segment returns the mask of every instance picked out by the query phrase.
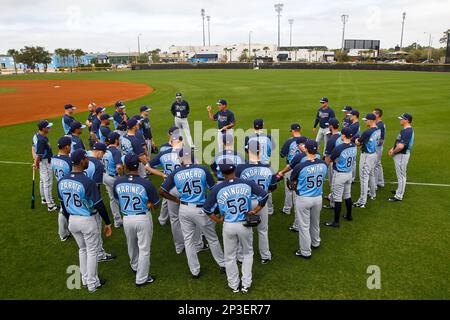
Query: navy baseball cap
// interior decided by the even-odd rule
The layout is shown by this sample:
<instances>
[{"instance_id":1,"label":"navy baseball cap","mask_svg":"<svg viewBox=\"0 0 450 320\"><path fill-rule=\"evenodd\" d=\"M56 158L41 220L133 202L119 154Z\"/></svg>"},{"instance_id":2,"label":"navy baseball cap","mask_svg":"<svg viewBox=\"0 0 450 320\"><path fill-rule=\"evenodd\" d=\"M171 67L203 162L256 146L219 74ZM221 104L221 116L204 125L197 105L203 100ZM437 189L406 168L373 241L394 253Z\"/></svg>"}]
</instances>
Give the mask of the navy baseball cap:
<instances>
[{"instance_id":1,"label":"navy baseball cap","mask_svg":"<svg viewBox=\"0 0 450 320\"><path fill-rule=\"evenodd\" d=\"M103 107L97 107L95 110L96 113L98 114L105 111L107 109Z\"/></svg>"},{"instance_id":2,"label":"navy baseball cap","mask_svg":"<svg viewBox=\"0 0 450 320\"><path fill-rule=\"evenodd\" d=\"M336 128L339 126L339 120L335 118L330 118L332 119L329 119L328 123L325 124L329 126L330 125Z\"/></svg>"},{"instance_id":3,"label":"navy baseball cap","mask_svg":"<svg viewBox=\"0 0 450 320\"><path fill-rule=\"evenodd\" d=\"M51 128L53 125L53 123L47 121L47 120L43 120L39 122L38 121L37 127L38 125L39 130L41 130L45 128Z\"/></svg>"},{"instance_id":4,"label":"navy baseball cap","mask_svg":"<svg viewBox=\"0 0 450 320\"><path fill-rule=\"evenodd\" d=\"M176 126L172 127L168 130L168 134L171 135L175 132L181 130L177 127Z\"/></svg>"},{"instance_id":5,"label":"navy baseball cap","mask_svg":"<svg viewBox=\"0 0 450 320\"><path fill-rule=\"evenodd\" d=\"M359 111L355 110L352 110L352 111L348 113L348 115L355 116L359 117L360 115Z\"/></svg>"},{"instance_id":6,"label":"navy baseball cap","mask_svg":"<svg viewBox=\"0 0 450 320\"><path fill-rule=\"evenodd\" d=\"M140 107L140 112L143 113L141 112L151 111L151 108L145 105Z\"/></svg>"},{"instance_id":7,"label":"navy baseball cap","mask_svg":"<svg viewBox=\"0 0 450 320\"><path fill-rule=\"evenodd\" d=\"M182 98L183 97L181 93L182 92L177 92L176 94L176 98Z\"/></svg>"},{"instance_id":8,"label":"navy baseball cap","mask_svg":"<svg viewBox=\"0 0 450 320\"><path fill-rule=\"evenodd\" d=\"M70 109L75 110L76 108L76 107L70 104L68 104L64 106L65 111L66 110Z\"/></svg>"},{"instance_id":9,"label":"navy baseball cap","mask_svg":"<svg viewBox=\"0 0 450 320\"><path fill-rule=\"evenodd\" d=\"M223 99L221 99L215 104L220 105L227 105L227 101Z\"/></svg>"},{"instance_id":10,"label":"navy baseball cap","mask_svg":"<svg viewBox=\"0 0 450 320\"><path fill-rule=\"evenodd\" d=\"M342 111L345 112L349 112L353 110L354 109L350 106L345 106Z\"/></svg>"},{"instance_id":11,"label":"navy baseball cap","mask_svg":"<svg viewBox=\"0 0 450 320\"><path fill-rule=\"evenodd\" d=\"M310 139L306 141L305 146L308 151L313 152L317 152L318 148L318 145L316 141Z\"/></svg>"},{"instance_id":12,"label":"navy baseball cap","mask_svg":"<svg viewBox=\"0 0 450 320\"><path fill-rule=\"evenodd\" d=\"M372 113L367 114L362 120L365 121L370 120L374 120L372 121L376 120L376 116Z\"/></svg>"},{"instance_id":13,"label":"navy baseball cap","mask_svg":"<svg viewBox=\"0 0 450 320\"><path fill-rule=\"evenodd\" d=\"M263 119L255 119L254 122L254 129L262 129L264 124L264 123Z\"/></svg>"},{"instance_id":14,"label":"navy baseball cap","mask_svg":"<svg viewBox=\"0 0 450 320\"><path fill-rule=\"evenodd\" d=\"M345 127L341 130L341 134L347 137L347 138L351 138L353 135L352 129L349 127Z\"/></svg>"},{"instance_id":15,"label":"navy baseball cap","mask_svg":"<svg viewBox=\"0 0 450 320\"><path fill-rule=\"evenodd\" d=\"M138 120L134 119L136 118L132 118L128 120L127 124L127 128L130 129L134 127L138 124Z\"/></svg>"},{"instance_id":16,"label":"navy baseball cap","mask_svg":"<svg viewBox=\"0 0 450 320\"><path fill-rule=\"evenodd\" d=\"M131 118L134 119L139 122L141 122L143 119L143 117L139 115L135 115Z\"/></svg>"},{"instance_id":17,"label":"navy baseball cap","mask_svg":"<svg viewBox=\"0 0 450 320\"><path fill-rule=\"evenodd\" d=\"M59 139L57 143L59 149L61 149L67 146L71 145L72 141L72 139L68 136L64 136L60 138Z\"/></svg>"},{"instance_id":18,"label":"navy baseball cap","mask_svg":"<svg viewBox=\"0 0 450 320\"><path fill-rule=\"evenodd\" d=\"M70 132L72 132L76 130L77 129L84 129L86 126L82 124L78 121L73 121L70 125Z\"/></svg>"},{"instance_id":19,"label":"navy baseball cap","mask_svg":"<svg viewBox=\"0 0 450 320\"><path fill-rule=\"evenodd\" d=\"M117 101L115 104L115 107L121 109L122 109L126 108L125 104L121 101Z\"/></svg>"},{"instance_id":20,"label":"navy baseball cap","mask_svg":"<svg viewBox=\"0 0 450 320\"><path fill-rule=\"evenodd\" d=\"M87 152L83 149L76 149L78 150L73 151L70 157L73 164L77 165L84 159L88 157Z\"/></svg>"},{"instance_id":21,"label":"navy baseball cap","mask_svg":"<svg viewBox=\"0 0 450 320\"><path fill-rule=\"evenodd\" d=\"M407 113L403 113L402 115L398 117L401 120L406 120L410 123L411 123L413 119L411 115Z\"/></svg>"},{"instance_id":22,"label":"navy baseball cap","mask_svg":"<svg viewBox=\"0 0 450 320\"><path fill-rule=\"evenodd\" d=\"M102 114L100 118L101 121L106 120L112 120L113 118L108 114Z\"/></svg>"},{"instance_id":23,"label":"navy baseball cap","mask_svg":"<svg viewBox=\"0 0 450 320\"><path fill-rule=\"evenodd\" d=\"M120 134L116 132L111 132L108 136L107 138L109 143L113 143L118 139L120 139Z\"/></svg>"},{"instance_id":24,"label":"navy baseball cap","mask_svg":"<svg viewBox=\"0 0 450 320\"><path fill-rule=\"evenodd\" d=\"M297 145L301 144L305 144L308 140L309 139L304 136L302 136L298 138L297 141Z\"/></svg>"},{"instance_id":25,"label":"navy baseball cap","mask_svg":"<svg viewBox=\"0 0 450 320\"><path fill-rule=\"evenodd\" d=\"M94 150L106 152L107 148L106 144L105 144L101 142L98 142L94 144L93 149Z\"/></svg>"},{"instance_id":26,"label":"navy baseball cap","mask_svg":"<svg viewBox=\"0 0 450 320\"><path fill-rule=\"evenodd\" d=\"M291 124L290 131L297 131L301 129L301 128L300 124L296 123L292 123L294 124Z\"/></svg>"},{"instance_id":27,"label":"navy baseball cap","mask_svg":"<svg viewBox=\"0 0 450 320\"><path fill-rule=\"evenodd\" d=\"M227 145L232 144L234 140L234 136L231 134L224 134L223 137L223 143Z\"/></svg>"},{"instance_id":28,"label":"navy baseball cap","mask_svg":"<svg viewBox=\"0 0 450 320\"><path fill-rule=\"evenodd\" d=\"M330 102L329 101L327 97L323 97L320 101L320 103Z\"/></svg>"},{"instance_id":29,"label":"navy baseball cap","mask_svg":"<svg viewBox=\"0 0 450 320\"><path fill-rule=\"evenodd\" d=\"M127 154L124 159L125 165L126 165L128 169L137 169L139 166L140 161L138 156L135 154Z\"/></svg>"},{"instance_id":30,"label":"navy baseball cap","mask_svg":"<svg viewBox=\"0 0 450 320\"><path fill-rule=\"evenodd\" d=\"M235 171L236 167L234 164L222 163L220 163L219 166L220 171L224 174L229 174Z\"/></svg>"}]
</instances>

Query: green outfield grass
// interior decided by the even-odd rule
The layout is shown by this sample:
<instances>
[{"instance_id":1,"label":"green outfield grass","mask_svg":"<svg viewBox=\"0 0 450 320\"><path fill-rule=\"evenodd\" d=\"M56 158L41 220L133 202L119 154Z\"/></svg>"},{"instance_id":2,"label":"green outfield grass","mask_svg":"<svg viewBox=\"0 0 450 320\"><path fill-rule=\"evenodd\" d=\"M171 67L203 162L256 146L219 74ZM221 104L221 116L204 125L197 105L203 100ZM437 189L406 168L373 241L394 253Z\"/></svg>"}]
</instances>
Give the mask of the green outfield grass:
<instances>
[{"instance_id":1,"label":"green outfield grass","mask_svg":"<svg viewBox=\"0 0 450 320\"><path fill-rule=\"evenodd\" d=\"M13 92L17 90L14 88L1 88L0 86L0 93L2 93Z\"/></svg>"},{"instance_id":2,"label":"green outfield grass","mask_svg":"<svg viewBox=\"0 0 450 320\"><path fill-rule=\"evenodd\" d=\"M304 127L303 134L312 137L312 126L319 99L327 95L335 111L347 104L355 106L363 115L379 105L385 110L384 120L387 126L386 152L400 130L398 115L406 111L414 115L415 143L408 169L409 181L450 185L448 122L450 94L450 74L401 72L304 70L244 70L210 71L143 71L112 73L91 73L59 75L28 75L19 79L87 79L116 80L145 83L156 89L152 95L127 103L129 113L135 113L142 104L150 104L153 128L158 144L165 142L167 129L173 122L169 109L175 92L182 91L192 108L190 120L203 120L204 128L215 126L208 120L205 106L223 97L227 99L237 118L239 128L249 128L256 117L264 117L267 128L280 128L281 141L288 137L288 126L296 120ZM298 235L287 230L294 217L278 213L284 198L282 185L274 194L275 213L270 219L270 245L275 258L269 265L261 265L255 249L253 291L244 298L255 299L450 299L450 293L450 246L449 187L408 185L404 202L392 204L386 201L395 185L387 184L378 194L377 200L368 202L367 209L354 209L354 223L343 222L339 230L322 228L322 246L309 261L300 260L291 254L298 246ZM29 210L32 166L0 163L0 216L1 236L0 277L1 299L243 299L242 295L233 295L227 286L226 277L220 274L209 252L200 253L203 276L198 280L191 279L185 255L176 256L169 226L160 227L154 215L155 228L152 246L151 271L159 280L146 288L134 288L134 275L130 271L123 230L113 230L113 236L105 241L105 248L119 255L116 261L98 266L100 275L110 281L106 287L91 295L85 290L67 290L66 285L66 267L78 263L77 245L73 239L65 243L60 242L57 233L57 217L38 202L36 210ZM36 127L35 122L0 128L0 161L31 162L30 146ZM382 290L368 290L366 268L376 264L381 268ZM393 161L385 155L383 159L386 181L395 181ZM63 135L59 117L49 135L55 152L57 138ZM330 219L333 212L323 210L322 221ZM353 190L354 200L359 196L359 185L355 184ZM86 112L75 116L84 121ZM10 76L0 78L0 88L2 79L16 79ZM161 180L152 178L158 187ZM15 108L9 105L0 108Z\"/></svg>"}]
</instances>

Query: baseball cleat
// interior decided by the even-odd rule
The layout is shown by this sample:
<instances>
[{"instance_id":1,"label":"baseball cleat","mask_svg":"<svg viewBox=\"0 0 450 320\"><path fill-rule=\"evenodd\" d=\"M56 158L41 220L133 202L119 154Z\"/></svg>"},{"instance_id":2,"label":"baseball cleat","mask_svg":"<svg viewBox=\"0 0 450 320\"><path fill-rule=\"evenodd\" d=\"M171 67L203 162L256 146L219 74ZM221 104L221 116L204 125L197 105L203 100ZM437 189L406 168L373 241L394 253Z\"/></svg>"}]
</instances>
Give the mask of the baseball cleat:
<instances>
[{"instance_id":1,"label":"baseball cleat","mask_svg":"<svg viewBox=\"0 0 450 320\"><path fill-rule=\"evenodd\" d=\"M391 190L391 193L395 195L397 192L396 190Z\"/></svg>"},{"instance_id":2,"label":"baseball cleat","mask_svg":"<svg viewBox=\"0 0 450 320\"><path fill-rule=\"evenodd\" d=\"M371 201L372 200L376 200L376 196L370 196Z\"/></svg>"},{"instance_id":3,"label":"baseball cleat","mask_svg":"<svg viewBox=\"0 0 450 320\"><path fill-rule=\"evenodd\" d=\"M306 256L302 255L301 251L299 250L295 251L294 250L294 255L297 257L302 258L306 260L312 259L311 258L311 254L310 256Z\"/></svg>"},{"instance_id":4,"label":"baseball cleat","mask_svg":"<svg viewBox=\"0 0 450 320\"><path fill-rule=\"evenodd\" d=\"M382 185L377 185L378 188L384 188L386 186Z\"/></svg>"},{"instance_id":5,"label":"baseball cleat","mask_svg":"<svg viewBox=\"0 0 450 320\"><path fill-rule=\"evenodd\" d=\"M44 205L48 204L47 203L45 199L43 199L42 201L41 199L41 204Z\"/></svg>"},{"instance_id":6,"label":"baseball cleat","mask_svg":"<svg viewBox=\"0 0 450 320\"><path fill-rule=\"evenodd\" d=\"M325 201L326 200L329 200L330 202L330 196L328 195L326 196L324 196Z\"/></svg>"},{"instance_id":7,"label":"baseball cleat","mask_svg":"<svg viewBox=\"0 0 450 320\"><path fill-rule=\"evenodd\" d=\"M266 265L264 264L268 264L271 260L272 259L262 259L261 262L261 264Z\"/></svg>"},{"instance_id":8,"label":"baseball cleat","mask_svg":"<svg viewBox=\"0 0 450 320\"><path fill-rule=\"evenodd\" d=\"M403 201L395 197L392 197L388 199L388 201L393 202L399 202Z\"/></svg>"},{"instance_id":9,"label":"baseball cleat","mask_svg":"<svg viewBox=\"0 0 450 320\"><path fill-rule=\"evenodd\" d=\"M298 228L294 227L295 226L290 226L289 229L291 232L299 232Z\"/></svg>"},{"instance_id":10,"label":"baseball cleat","mask_svg":"<svg viewBox=\"0 0 450 320\"><path fill-rule=\"evenodd\" d=\"M48 208L48 212L59 211L60 209L61 208L56 205L53 206L49 207Z\"/></svg>"},{"instance_id":11,"label":"baseball cleat","mask_svg":"<svg viewBox=\"0 0 450 320\"><path fill-rule=\"evenodd\" d=\"M198 252L206 251L210 249L209 246L209 244L205 243L204 243L202 248L199 249Z\"/></svg>"},{"instance_id":12,"label":"baseball cleat","mask_svg":"<svg viewBox=\"0 0 450 320\"><path fill-rule=\"evenodd\" d=\"M93 293L95 292L99 289L105 286L106 284L106 280L104 280L100 279L99 284L94 290L89 290L88 289L89 293Z\"/></svg>"},{"instance_id":13,"label":"baseball cleat","mask_svg":"<svg viewBox=\"0 0 450 320\"><path fill-rule=\"evenodd\" d=\"M328 205L323 205L323 208L326 209L334 209L334 206Z\"/></svg>"},{"instance_id":14,"label":"baseball cleat","mask_svg":"<svg viewBox=\"0 0 450 320\"><path fill-rule=\"evenodd\" d=\"M176 251L176 255L177 254L179 255L183 253L185 249L184 248L178 251Z\"/></svg>"},{"instance_id":15,"label":"baseball cleat","mask_svg":"<svg viewBox=\"0 0 450 320\"><path fill-rule=\"evenodd\" d=\"M353 207L358 208L364 209L365 208L365 204L364 204L357 202L353 204Z\"/></svg>"},{"instance_id":16,"label":"baseball cleat","mask_svg":"<svg viewBox=\"0 0 450 320\"><path fill-rule=\"evenodd\" d=\"M156 277L153 277L149 275L147 279L144 283L138 284L135 285L138 287L140 287L148 285L154 283L156 281Z\"/></svg>"},{"instance_id":17,"label":"baseball cleat","mask_svg":"<svg viewBox=\"0 0 450 320\"><path fill-rule=\"evenodd\" d=\"M114 226L116 228L121 228L123 225L123 223L115 223Z\"/></svg>"},{"instance_id":18,"label":"baseball cleat","mask_svg":"<svg viewBox=\"0 0 450 320\"><path fill-rule=\"evenodd\" d=\"M250 291L250 287L245 287L244 285L241 289L241 292L245 294L249 292Z\"/></svg>"},{"instance_id":19,"label":"baseball cleat","mask_svg":"<svg viewBox=\"0 0 450 320\"><path fill-rule=\"evenodd\" d=\"M64 242L68 240L71 236L71 234L68 235L60 239L62 243L63 242Z\"/></svg>"},{"instance_id":20,"label":"baseball cleat","mask_svg":"<svg viewBox=\"0 0 450 320\"><path fill-rule=\"evenodd\" d=\"M352 216L345 215L342 217L348 221L353 221L353 220Z\"/></svg>"},{"instance_id":21,"label":"baseball cleat","mask_svg":"<svg viewBox=\"0 0 450 320\"><path fill-rule=\"evenodd\" d=\"M200 277L200 273L196 274L198 275L192 275L192 277L194 280L198 280Z\"/></svg>"},{"instance_id":22,"label":"baseball cleat","mask_svg":"<svg viewBox=\"0 0 450 320\"><path fill-rule=\"evenodd\" d=\"M235 293L239 293L240 291L239 287L236 289L232 289L232 292Z\"/></svg>"},{"instance_id":23,"label":"baseball cleat","mask_svg":"<svg viewBox=\"0 0 450 320\"><path fill-rule=\"evenodd\" d=\"M280 208L279 211L280 212L287 215L290 215L291 214L290 210L289 212L285 212L284 210Z\"/></svg>"},{"instance_id":24,"label":"baseball cleat","mask_svg":"<svg viewBox=\"0 0 450 320\"><path fill-rule=\"evenodd\" d=\"M98 259L99 264L101 262L107 262L112 261L117 257L113 255L108 253L105 253L105 255L103 257Z\"/></svg>"},{"instance_id":25,"label":"baseball cleat","mask_svg":"<svg viewBox=\"0 0 450 320\"><path fill-rule=\"evenodd\" d=\"M220 267L219 270L220 274L225 274L226 272L226 268L224 267Z\"/></svg>"},{"instance_id":26,"label":"baseball cleat","mask_svg":"<svg viewBox=\"0 0 450 320\"><path fill-rule=\"evenodd\" d=\"M316 250L320 248L320 245L316 246L311 245L311 249L314 250Z\"/></svg>"},{"instance_id":27,"label":"baseball cleat","mask_svg":"<svg viewBox=\"0 0 450 320\"><path fill-rule=\"evenodd\" d=\"M324 224L325 226L330 227L339 228L340 225L338 225L340 224L334 221L331 222L325 222Z\"/></svg>"}]
</instances>

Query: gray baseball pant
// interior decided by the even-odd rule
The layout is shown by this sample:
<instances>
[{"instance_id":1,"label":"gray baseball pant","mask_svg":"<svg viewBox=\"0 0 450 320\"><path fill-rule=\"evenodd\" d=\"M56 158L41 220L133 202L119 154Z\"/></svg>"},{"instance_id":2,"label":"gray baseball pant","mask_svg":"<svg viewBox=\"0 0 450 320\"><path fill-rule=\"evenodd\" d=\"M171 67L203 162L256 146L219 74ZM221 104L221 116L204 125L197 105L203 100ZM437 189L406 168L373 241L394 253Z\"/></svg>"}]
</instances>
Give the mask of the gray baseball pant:
<instances>
[{"instance_id":1,"label":"gray baseball pant","mask_svg":"<svg viewBox=\"0 0 450 320\"><path fill-rule=\"evenodd\" d=\"M228 281L228 286L233 289L237 289L241 281L242 286L251 287L252 281L253 250L253 229L244 226L242 222L228 223L230 222L224 222L223 227L223 233L224 251L226 272ZM239 277L239 270L237 264L237 252L240 245L242 245L243 256L242 265L242 277L240 281Z\"/></svg>"},{"instance_id":2,"label":"gray baseball pant","mask_svg":"<svg viewBox=\"0 0 450 320\"><path fill-rule=\"evenodd\" d=\"M147 177L147 172L145 168L145 165L140 162L139 164L138 171L140 177L146 179Z\"/></svg>"},{"instance_id":3,"label":"gray baseball pant","mask_svg":"<svg viewBox=\"0 0 450 320\"><path fill-rule=\"evenodd\" d=\"M87 286L89 291L95 290L100 284L97 271L98 264L97 260L99 244L98 244L100 236L98 230L97 222L95 216L79 216L71 215L69 222L69 229L77 243L79 250L79 255L80 271L82 278L82 284Z\"/></svg>"},{"instance_id":4,"label":"gray baseball pant","mask_svg":"<svg viewBox=\"0 0 450 320\"><path fill-rule=\"evenodd\" d=\"M95 220L97 224L97 227L99 231L98 250L98 259L101 259L105 257L106 253L105 249L103 248L102 231L102 219L100 215L98 213L93 216L95 216Z\"/></svg>"},{"instance_id":5,"label":"gray baseball pant","mask_svg":"<svg viewBox=\"0 0 450 320\"><path fill-rule=\"evenodd\" d=\"M197 276L200 272L200 265L197 252L198 240L197 235L199 230L203 233L207 240L213 257L217 264L221 267L225 267L224 254L215 229L216 223L203 213L202 208L198 208L195 204L180 204L179 217L184 238L185 250L191 274Z\"/></svg>"},{"instance_id":6,"label":"gray baseball pant","mask_svg":"<svg viewBox=\"0 0 450 320\"><path fill-rule=\"evenodd\" d=\"M329 132L329 128L319 128L316 138L316 141L320 150L320 144L321 140L324 140L324 150L325 150L327 143L330 131Z\"/></svg>"},{"instance_id":7,"label":"gray baseball pant","mask_svg":"<svg viewBox=\"0 0 450 320\"><path fill-rule=\"evenodd\" d=\"M398 185L395 197L400 200L403 200L404 195L406 187L407 175L407 166L409 161L410 155L411 154L397 154L392 158L394 159L395 169L397 177Z\"/></svg>"},{"instance_id":8,"label":"gray baseball pant","mask_svg":"<svg viewBox=\"0 0 450 320\"><path fill-rule=\"evenodd\" d=\"M120 212L118 200L114 198L114 193L113 189L116 178L104 173L103 178L103 182L104 184L110 200L110 206L111 210L114 220L114 226L116 227L120 227L123 223L123 221Z\"/></svg>"},{"instance_id":9,"label":"gray baseball pant","mask_svg":"<svg viewBox=\"0 0 450 320\"><path fill-rule=\"evenodd\" d=\"M180 128L183 133L184 137L186 140L188 145L192 147L193 143L192 137L190 131L189 123L187 118L184 118L174 117L174 122L176 127Z\"/></svg>"},{"instance_id":10,"label":"gray baseball pant","mask_svg":"<svg viewBox=\"0 0 450 320\"><path fill-rule=\"evenodd\" d=\"M333 200L339 202L343 202L343 200L351 198L352 173L350 172L339 172L335 170L332 171L334 171L333 175L332 194Z\"/></svg>"},{"instance_id":11,"label":"gray baseball pant","mask_svg":"<svg viewBox=\"0 0 450 320\"><path fill-rule=\"evenodd\" d=\"M42 190L48 207L52 207L56 205L55 204L52 194L53 178L53 173L51 169L51 164L46 160L48 159L42 159L39 164L40 184L42 184Z\"/></svg>"},{"instance_id":12,"label":"gray baseball pant","mask_svg":"<svg viewBox=\"0 0 450 320\"><path fill-rule=\"evenodd\" d=\"M62 213L62 207L58 215L58 232L60 239L62 239L70 235L70 233L68 229L68 221L64 215Z\"/></svg>"},{"instance_id":13,"label":"gray baseball pant","mask_svg":"<svg viewBox=\"0 0 450 320\"><path fill-rule=\"evenodd\" d=\"M330 191L329 198L330 202L330 206L333 207L334 207L334 203L335 201L333 197L333 184L334 174L333 163L330 163L328 166L328 171L327 173L329 181Z\"/></svg>"},{"instance_id":14,"label":"gray baseball pant","mask_svg":"<svg viewBox=\"0 0 450 320\"><path fill-rule=\"evenodd\" d=\"M135 284L142 284L146 282L149 276L150 263L151 245L153 233L153 223L151 214L148 213L144 215L134 215L124 216L123 223L124 230L127 241L128 253L129 255L131 268L136 272L136 277Z\"/></svg>"},{"instance_id":15,"label":"gray baseball pant","mask_svg":"<svg viewBox=\"0 0 450 320\"><path fill-rule=\"evenodd\" d=\"M379 186L384 187L385 184L384 177L382 162L383 146L382 144L381 146L377 146L376 150L377 158L377 163L375 167L375 175L376 185Z\"/></svg>"},{"instance_id":16,"label":"gray baseball pant","mask_svg":"<svg viewBox=\"0 0 450 320\"><path fill-rule=\"evenodd\" d=\"M233 137L234 133L234 129L231 128L231 129L226 130L226 132L221 132L223 131L218 130L217 137L218 149L216 154L223 151L223 137L225 134L232 135Z\"/></svg>"},{"instance_id":17,"label":"gray baseball pant","mask_svg":"<svg viewBox=\"0 0 450 320\"><path fill-rule=\"evenodd\" d=\"M152 156L151 150L152 146L152 140L150 139L146 139L145 142L146 142L147 150L147 155L150 160Z\"/></svg>"},{"instance_id":18,"label":"gray baseball pant","mask_svg":"<svg viewBox=\"0 0 450 320\"><path fill-rule=\"evenodd\" d=\"M298 216L299 228L299 240L300 248L302 255L307 256L311 256L311 245L318 247L321 241L320 236L320 214L322 206L322 196L314 197L308 197L296 196L296 215Z\"/></svg>"},{"instance_id":19,"label":"gray baseball pant","mask_svg":"<svg viewBox=\"0 0 450 320\"><path fill-rule=\"evenodd\" d=\"M354 182L356 178L357 166L357 156L356 154L355 161L353 162L352 169L352 182Z\"/></svg>"},{"instance_id":20,"label":"gray baseball pant","mask_svg":"<svg viewBox=\"0 0 450 320\"><path fill-rule=\"evenodd\" d=\"M371 197L376 197L375 167L377 162L377 153L368 154L370 153L361 153L360 160L360 166L359 170L361 189L360 197L357 201L362 204L367 204L367 197L369 192Z\"/></svg>"},{"instance_id":21,"label":"gray baseball pant","mask_svg":"<svg viewBox=\"0 0 450 320\"><path fill-rule=\"evenodd\" d=\"M291 209L293 206L294 200L293 202L295 193L288 188L287 184L287 180L290 179L292 171L288 171L284 176L285 195L285 199L284 204L282 211L283 211L286 213L290 213Z\"/></svg>"},{"instance_id":22,"label":"gray baseball pant","mask_svg":"<svg viewBox=\"0 0 450 320\"><path fill-rule=\"evenodd\" d=\"M269 215L272 215L274 210L273 205L272 193L270 191L266 205L268 212Z\"/></svg>"},{"instance_id":23,"label":"gray baseball pant","mask_svg":"<svg viewBox=\"0 0 450 320\"><path fill-rule=\"evenodd\" d=\"M159 222L161 226L164 226L169 218L168 205L168 200L165 198L163 198L161 205L160 213L158 219Z\"/></svg>"}]
</instances>

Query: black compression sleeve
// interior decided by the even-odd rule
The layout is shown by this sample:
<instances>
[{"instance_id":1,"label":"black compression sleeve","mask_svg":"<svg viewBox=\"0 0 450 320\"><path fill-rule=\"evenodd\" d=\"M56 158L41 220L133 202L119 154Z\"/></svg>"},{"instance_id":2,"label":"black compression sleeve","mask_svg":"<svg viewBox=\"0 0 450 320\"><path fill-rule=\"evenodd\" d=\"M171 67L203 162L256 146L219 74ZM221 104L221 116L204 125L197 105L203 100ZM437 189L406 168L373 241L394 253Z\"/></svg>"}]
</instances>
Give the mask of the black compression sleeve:
<instances>
[{"instance_id":1,"label":"black compression sleeve","mask_svg":"<svg viewBox=\"0 0 450 320\"><path fill-rule=\"evenodd\" d=\"M111 224L110 219L108 215L108 213L104 204L102 200L95 205L95 207L103 220L107 226Z\"/></svg>"}]
</instances>

